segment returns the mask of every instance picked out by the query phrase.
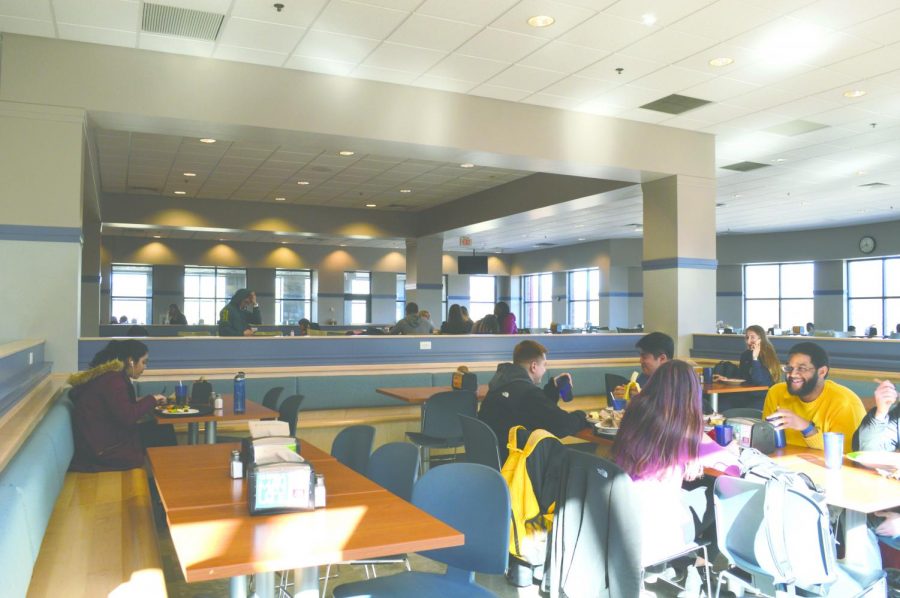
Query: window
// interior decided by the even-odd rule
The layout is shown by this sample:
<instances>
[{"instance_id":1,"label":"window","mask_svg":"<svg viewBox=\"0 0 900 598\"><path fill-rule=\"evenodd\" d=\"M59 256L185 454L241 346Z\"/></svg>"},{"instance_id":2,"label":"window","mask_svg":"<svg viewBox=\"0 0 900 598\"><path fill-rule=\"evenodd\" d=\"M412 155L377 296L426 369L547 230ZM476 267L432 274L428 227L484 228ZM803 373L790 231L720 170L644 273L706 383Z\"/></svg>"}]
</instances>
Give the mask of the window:
<instances>
[{"instance_id":1,"label":"window","mask_svg":"<svg viewBox=\"0 0 900 598\"><path fill-rule=\"evenodd\" d=\"M493 312L496 301L496 281L494 276L488 276L474 275L469 277L469 291L470 298L469 311L470 319L476 321Z\"/></svg>"},{"instance_id":2,"label":"window","mask_svg":"<svg viewBox=\"0 0 900 598\"><path fill-rule=\"evenodd\" d=\"M405 290L406 274L397 274L396 285L396 305L395 312L396 320L399 321L405 317L405 307L406 295Z\"/></svg>"},{"instance_id":3,"label":"window","mask_svg":"<svg viewBox=\"0 0 900 598\"><path fill-rule=\"evenodd\" d=\"M344 273L344 284L345 324L365 324L371 322L371 272L364 272L353 271Z\"/></svg>"},{"instance_id":4,"label":"window","mask_svg":"<svg viewBox=\"0 0 900 598\"><path fill-rule=\"evenodd\" d=\"M600 273L599 268L588 268L590 269L577 270L569 272L568 281L568 324L575 328L584 328L600 322Z\"/></svg>"},{"instance_id":5,"label":"window","mask_svg":"<svg viewBox=\"0 0 900 598\"><path fill-rule=\"evenodd\" d=\"M152 322L152 266L120 264L113 264L111 275L111 314L119 318L124 315L128 322L144 325Z\"/></svg>"},{"instance_id":6,"label":"window","mask_svg":"<svg viewBox=\"0 0 900 598\"><path fill-rule=\"evenodd\" d=\"M856 328L857 334L864 334L870 326L875 326L879 334L889 335L895 331L900 319L900 257L879 259L853 260L847 262L848 296L848 323Z\"/></svg>"},{"instance_id":7,"label":"window","mask_svg":"<svg viewBox=\"0 0 900 598\"><path fill-rule=\"evenodd\" d=\"M522 283L523 319L523 327L530 328L549 328L552 317L552 273L542 273L523 276Z\"/></svg>"},{"instance_id":8,"label":"window","mask_svg":"<svg viewBox=\"0 0 900 598\"><path fill-rule=\"evenodd\" d=\"M309 270L289 270L277 269L275 276L275 322L285 325L295 324L302 318L310 319L312 302L311 286L313 273Z\"/></svg>"},{"instance_id":9,"label":"window","mask_svg":"<svg viewBox=\"0 0 900 598\"><path fill-rule=\"evenodd\" d=\"M773 326L777 328L788 329L794 326L802 326L814 320L814 303L813 299L814 279L814 263L795 263L793 264L775 264L749 265L744 267L745 327L754 324L767 328Z\"/></svg>"},{"instance_id":10,"label":"window","mask_svg":"<svg viewBox=\"0 0 900 598\"><path fill-rule=\"evenodd\" d=\"M186 266L184 282L184 313L189 324L216 324L218 320L218 315L237 290L246 287L246 273L244 269Z\"/></svg>"}]
</instances>

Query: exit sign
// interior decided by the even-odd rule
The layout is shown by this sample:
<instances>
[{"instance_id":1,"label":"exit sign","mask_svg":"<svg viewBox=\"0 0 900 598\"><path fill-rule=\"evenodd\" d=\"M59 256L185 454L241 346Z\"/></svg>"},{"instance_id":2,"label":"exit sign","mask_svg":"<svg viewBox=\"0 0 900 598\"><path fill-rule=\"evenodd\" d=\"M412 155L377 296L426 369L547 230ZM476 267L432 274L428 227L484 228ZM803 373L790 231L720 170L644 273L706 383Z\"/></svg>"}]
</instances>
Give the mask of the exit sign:
<instances>
[{"instance_id":1,"label":"exit sign","mask_svg":"<svg viewBox=\"0 0 900 598\"><path fill-rule=\"evenodd\" d=\"M472 245L472 241L471 237L467 236L460 236L459 239L459 246L462 247L471 247Z\"/></svg>"}]
</instances>

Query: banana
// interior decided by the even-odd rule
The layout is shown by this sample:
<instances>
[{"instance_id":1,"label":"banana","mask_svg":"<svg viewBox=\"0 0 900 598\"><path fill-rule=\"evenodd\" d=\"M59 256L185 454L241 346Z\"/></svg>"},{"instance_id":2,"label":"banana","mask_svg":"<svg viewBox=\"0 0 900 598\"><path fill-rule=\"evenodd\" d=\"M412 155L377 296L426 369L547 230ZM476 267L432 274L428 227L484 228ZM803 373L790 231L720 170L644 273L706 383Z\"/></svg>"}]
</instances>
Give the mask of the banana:
<instances>
[{"instance_id":1,"label":"banana","mask_svg":"<svg viewBox=\"0 0 900 598\"><path fill-rule=\"evenodd\" d=\"M641 391L641 387L637 382L638 372L632 372L630 380L625 386L624 393L624 400L628 402L633 394L639 394Z\"/></svg>"}]
</instances>

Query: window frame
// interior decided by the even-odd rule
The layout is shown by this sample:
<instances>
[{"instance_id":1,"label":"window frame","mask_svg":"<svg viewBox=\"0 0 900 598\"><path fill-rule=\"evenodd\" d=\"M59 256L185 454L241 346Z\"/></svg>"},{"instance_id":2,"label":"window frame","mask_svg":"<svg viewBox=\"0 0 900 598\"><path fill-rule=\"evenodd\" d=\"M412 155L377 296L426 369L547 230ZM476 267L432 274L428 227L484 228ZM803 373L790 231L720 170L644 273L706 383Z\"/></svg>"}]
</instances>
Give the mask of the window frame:
<instances>
[{"instance_id":1,"label":"window frame","mask_svg":"<svg viewBox=\"0 0 900 598\"><path fill-rule=\"evenodd\" d=\"M312 320L312 293L313 271L310 269L293 269L275 268L275 320L278 325L296 325L296 322L284 322L284 304L303 304L300 311L305 318ZM279 283L279 275L283 275L287 273L295 274L299 273L306 274L308 278L309 293L305 299L285 298L279 295L280 286Z\"/></svg>"},{"instance_id":2,"label":"window frame","mask_svg":"<svg viewBox=\"0 0 900 598\"><path fill-rule=\"evenodd\" d=\"M361 270L344 271L344 325L351 325L371 324L372 314L372 272ZM368 294L356 293L349 292L350 284L348 276L352 274L364 274L368 277L369 289ZM365 300L366 312L365 322L354 322L352 317L353 309L352 311L353 304Z\"/></svg>"},{"instance_id":3,"label":"window frame","mask_svg":"<svg viewBox=\"0 0 900 598\"><path fill-rule=\"evenodd\" d=\"M895 332L895 325L888 328L887 313L888 300L895 300L900 301L900 295L891 295L887 294L888 284L888 275L887 262L893 262L900 261L900 256L885 256L871 258L849 259L845 261L846 289L846 300L847 326L856 324L850 320L851 304L854 300L881 300L880 320L877 324L881 335L888 336ZM880 262L881 278L881 295L866 295L852 296L851 271L852 264L862 262ZM856 326L857 334L865 334L869 324L865 324L862 329Z\"/></svg>"},{"instance_id":4,"label":"window frame","mask_svg":"<svg viewBox=\"0 0 900 598\"><path fill-rule=\"evenodd\" d=\"M494 307L497 302L497 296L498 276L489 274L487 275L469 275L469 306L470 318L474 321L481 319L486 315L494 313ZM472 285L472 279L485 279L490 278L493 283L493 288L492 301L477 301L473 300ZM481 308L489 304L490 305L488 310L482 314ZM479 306L478 310L475 306Z\"/></svg>"},{"instance_id":5,"label":"window frame","mask_svg":"<svg viewBox=\"0 0 900 598\"><path fill-rule=\"evenodd\" d=\"M551 271L521 275L522 327L530 329L539 328L549 328L552 321L553 291L553 274ZM537 293L538 299L534 300L529 299L528 289L533 280L537 287ZM530 307L537 304L538 322L531 321L530 312ZM541 321L542 309L545 306L549 307L549 320L545 323ZM545 298L542 293L543 287L543 281L549 278L549 295Z\"/></svg>"},{"instance_id":6,"label":"window frame","mask_svg":"<svg viewBox=\"0 0 900 598\"><path fill-rule=\"evenodd\" d=\"M742 274L742 284L743 314L744 328L753 324L757 324L767 328L770 323L750 322L747 317L748 309L748 303L758 301L778 301L778 328L784 330L797 325L804 326L807 322L814 321L815 281L815 261L801 261L799 262L761 263L743 265ZM755 267L770 267L777 266L777 285L778 291L777 296L769 297L747 297L747 269ZM809 290L809 296L794 297L783 297L782 282L783 276L782 271L784 267L798 266L799 265L808 265L812 267L812 286ZM811 301L813 306L813 311L804 322L791 323L785 324L784 319L784 303L797 301Z\"/></svg>"},{"instance_id":7,"label":"window frame","mask_svg":"<svg viewBox=\"0 0 900 598\"><path fill-rule=\"evenodd\" d=\"M243 273L244 283L237 288L247 288L247 277L246 268L186 265L184 271L183 312L188 320L189 325L199 325L202 302L212 300L214 309L212 322L204 322L204 325L216 325L218 321L218 316L221 311L230 300L233 294L228 292L226 275ZM201 295L197 296L187 295L187 276L199 275L188 272L192 270L212 271L214 283L213 288L213 295L209 297ZM192 323L189 314L193 315L193 302L197 302L197 321ZM223 297L219 295L220 277L222 281L222 289ZM198 290L203 286L198 284Z\"/></svg>"},{"instance_id":8,"label":"window frame","mask_svg":"<svg viewBox=\"0 0 900 598\"><path fill-rule=\"evenodd\" d=\"M586 303L585 310L586 318L581 327L585 327L589 321L592 325L596 325L600 319L600 295L602 283L600 276L600 267L590 267L571 270L567 271L567 324L577 329L578 327L575 321L574 309L576 303ZM573 290L574 286L573 277L582 273L586 276L586 295L582 298L575 298ZM597 277L597 289L592 297L591 281L591 273L596 273ZM596 308L596 312L591 314L593 302ZM589 319L596 315L596 320Z\"/></svg>"},{"instance_id":9,"label":"window frame","mask_svg":"<svg viewBox=\"0 0 900 598\"><path fill-rule=\"evenodd\" d=\"M143 301L145 304L145 310L144 321L138 321L137 324L142 325L153 325L153 266L146 264L122 263L111 263L110 280L110 313L115 316L114 306L116 301L119 300L130 302L135 301ZM149 294L145 296L139 295L115 295L117 269L121 273L130 272L136 272L144 273L147 280L147 291Z\"/></svg>"}]
</instances>

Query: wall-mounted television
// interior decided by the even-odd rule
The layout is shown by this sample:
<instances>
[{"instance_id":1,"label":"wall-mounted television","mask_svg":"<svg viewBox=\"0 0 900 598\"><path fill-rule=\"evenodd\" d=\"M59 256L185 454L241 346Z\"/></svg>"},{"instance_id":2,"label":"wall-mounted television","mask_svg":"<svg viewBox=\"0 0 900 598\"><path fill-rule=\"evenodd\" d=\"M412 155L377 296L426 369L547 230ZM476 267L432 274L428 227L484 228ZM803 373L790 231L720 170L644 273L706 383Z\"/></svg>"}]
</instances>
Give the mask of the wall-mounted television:
<instances>
[{"instance_id":1,"label":"wall-mounted television","mask_svg":"<svg viewBox=\"0 0 900 598\"><path fill-rule=\"evenodd\" d=\"M462 275L483 274L488 274L488 260L487 256L479 256L474 255L470 256L458 256L458 274Z\"/></svg>"}]
</instances>

